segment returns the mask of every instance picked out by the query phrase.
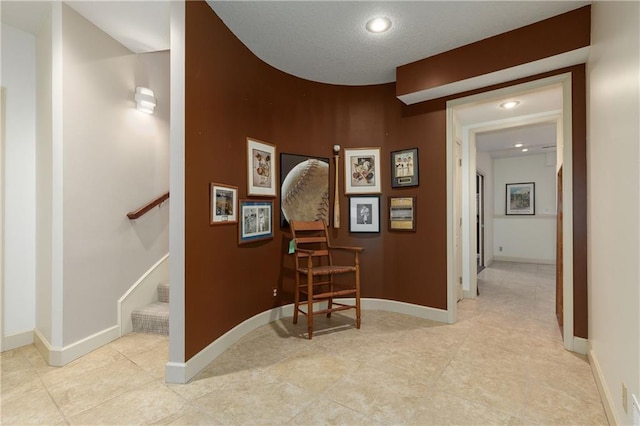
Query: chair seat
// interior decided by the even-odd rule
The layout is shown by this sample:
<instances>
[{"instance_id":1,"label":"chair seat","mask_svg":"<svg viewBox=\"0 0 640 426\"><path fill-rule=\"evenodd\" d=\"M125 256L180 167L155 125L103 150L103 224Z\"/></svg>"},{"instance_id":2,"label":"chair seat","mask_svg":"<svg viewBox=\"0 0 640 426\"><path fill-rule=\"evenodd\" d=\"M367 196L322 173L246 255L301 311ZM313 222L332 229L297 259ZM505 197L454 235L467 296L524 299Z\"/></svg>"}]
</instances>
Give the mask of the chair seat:
<instances>
[{"instance_id":1,"label":"chair seat","mask_svg":"<svg viewBox=\"0 0 640 426\"><path fill-rule=\"evenodd\" d=\"M355 326L359 330L361 322L360 295L360 277L359 254L363 247L331 246L325 221L298 221L292 220L290 224L294 243L295 279L293 324L297 323L299 314L305 315L307 319L308 338L312 340L313 332L313 315L324 314L329 318L333 312L351 309L356 310ZM353 260L353 265L334 265L332 255L335 250L344 253L351 253ZM342 279L334 281L334 277L339 274L346 274ZM326 308L319 306L325 302L327 303Z\"/></svg>"},{"instance_id":2,"label":"chair seat","mask_svg":"<svg viewBox=\"0 0 640 426\"><path fill-rule=\"evenodd\" d=\"M317 276L355 272L356 268L351 266L328 265L326 266L317 266L313 267L311 271L313 276ZM308 268L298 268L297 270L299 273L306 274L308 273Z\"/></svg>"}]
</instances>

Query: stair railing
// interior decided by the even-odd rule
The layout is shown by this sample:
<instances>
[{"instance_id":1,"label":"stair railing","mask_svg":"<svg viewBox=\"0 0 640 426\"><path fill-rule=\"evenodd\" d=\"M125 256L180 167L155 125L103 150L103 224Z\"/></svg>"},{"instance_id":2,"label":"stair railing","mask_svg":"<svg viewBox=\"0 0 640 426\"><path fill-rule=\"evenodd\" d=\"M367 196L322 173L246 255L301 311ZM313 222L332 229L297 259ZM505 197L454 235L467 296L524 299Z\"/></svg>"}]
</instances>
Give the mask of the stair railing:
<instances>
[{"instance_id":1,"label":"stair railing","mask_svg":"<svg viewBox=\"0 0 640 426\"><path fill-rule=\"evenodd\" d=\"M130 219L136 219L140 217L146 213L153 208L159 205L169 198L170 195L168 191L167 193L159 197L145 205L134 211L127 213L127 217Z\"/></svg>"}]
</instances>

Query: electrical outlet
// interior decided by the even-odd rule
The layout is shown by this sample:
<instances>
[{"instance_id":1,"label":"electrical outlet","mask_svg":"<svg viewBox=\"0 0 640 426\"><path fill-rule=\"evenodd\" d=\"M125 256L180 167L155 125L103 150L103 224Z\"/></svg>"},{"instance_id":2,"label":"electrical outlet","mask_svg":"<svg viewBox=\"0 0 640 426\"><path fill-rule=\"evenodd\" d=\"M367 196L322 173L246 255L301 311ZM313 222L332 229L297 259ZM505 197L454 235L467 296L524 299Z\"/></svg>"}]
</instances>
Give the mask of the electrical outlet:
<instances>
[{"instance_id":1,"label":"electrical outlet","mask_svg":"<svg viewBox=\"0 0 640 426\"><path fill-rule=\"evenodd\" d=\"M278 292L277 288L274 288L273 291L273 297L277 297L277 290Z\"/></svg>"},{"instance_id":2,"label":"electrical outlet","mask_svg":"<svg viewBox=\"0 0 640 426\"><path fill-rule=\"evenodd\" d=\"M622 386L622 403L624 410L625 413L629 412L628 411L628 403L627 388L623 381Z\"/></svg>"}]
</instances>

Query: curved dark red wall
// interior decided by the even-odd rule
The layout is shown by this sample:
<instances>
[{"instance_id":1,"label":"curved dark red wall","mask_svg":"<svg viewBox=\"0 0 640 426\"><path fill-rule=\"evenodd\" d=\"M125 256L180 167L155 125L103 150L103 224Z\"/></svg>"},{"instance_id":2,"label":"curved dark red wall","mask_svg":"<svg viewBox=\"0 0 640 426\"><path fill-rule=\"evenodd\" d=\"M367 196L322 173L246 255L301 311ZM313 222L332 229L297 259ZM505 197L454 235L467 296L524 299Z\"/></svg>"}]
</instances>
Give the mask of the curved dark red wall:
<instances>
[{"instance_id":1,"label":"curved dark red wall","mask_svg":"<svg viewBox=\"0 0 640 426\"><path fill-rule=\"evenodd\" d=\"M446 100L441 99L405 108L396 97L396 84L355 87L322 84L293 77L268 66L252 54L226 27L205 2L189 1L186 5L186 101L185 244L185 355L187 360L235 326L258 313L292 301L291 257L286 254L289 239L276 222L275 239L239 246L237 225L209 226L209 182L239 186L239 199L247 198L246 137L252 137L276 145L278 154L285 153L331 157L333 143L349 148L380 147L382 154L381 232L377 234L349 234L347 225L348 199L344 194L342 165L340 183L342 228L331 231L335 243L365 246L362 261L362 297L392 299L446 310L447 294L446 257ZM388 172L390 150L419 147L420 187L391 190ZM417 233L388 233L386 208L388 195L417 195ZM273 298L273 288L278 288L279 297ZM331 194L335 184L331 170Z\"/></svg>"}]
</instances>

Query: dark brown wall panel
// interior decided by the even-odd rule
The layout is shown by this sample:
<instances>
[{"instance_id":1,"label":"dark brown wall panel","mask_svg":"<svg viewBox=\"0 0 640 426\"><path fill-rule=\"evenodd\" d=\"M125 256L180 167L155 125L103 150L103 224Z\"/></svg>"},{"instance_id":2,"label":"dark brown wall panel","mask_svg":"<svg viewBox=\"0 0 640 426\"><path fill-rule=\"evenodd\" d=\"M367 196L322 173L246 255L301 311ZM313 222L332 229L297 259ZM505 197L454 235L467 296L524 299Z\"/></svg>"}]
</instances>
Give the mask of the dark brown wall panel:
<instances>
[{"instance_id":1,"label":"dark brown wall panel","mask_svg":"<svg viewBox=\"0 0 640 426\"><path fill-rule=\"evenodd\" d=\"M401 66L397 68L397 92L398 96L425 90L520 65L589 46L590 42L590 5L527 26L448 51L425 59Z\"/></svg>"},{"instance_id":2,"label":"dark brown wall panel","mask_svg":"<svg viewBox=\"0 0 640 426\"><path fill-rule=\"evenodd\" d=\"M444 309L447 302L446 269L446 98L406 107L397 100L395 84L355 87L320 84L284 74L261 62L231 33L205 2L189 1L186 5L186 73L185 114L186 125L185 218L185 354L187 360L235 326L256 314L292 301L292 259L287 254L288 236L276 222L274 240L238 246L237 225L209 226L209 182L215 182L239 186L239 198L247 198L246 137L250 136L277 145L277 152L332 157L332 147L336 142L344 147L382 147L381 234L349 234L348 229L348 198L344 194L344 171L341 157L340 180L342 227L330 231L335 244L365 246L362 258L362 297L384 298ZM420 187L391 190L389 151L419 147ZM417 195L417 233L391 233L387 231L387 199L388 195ZM586 326L586 280L583 294L576 295L576 330ZM579 111L586 111L583 94L573 98L574 126L586 130L585 117ZM586 258L576 249L576 262L586 270ZM501 85L505 86L543 77L537 76ZM333 194L333 161L329 191ZM279 297L272 297L272 288L279 288ZM574 150L579 133L574 130ZM280 203L277 197L274 201L277 212Z\"/></svg>"},{"instance_id":3,"label":"dark brown wall panel","mask_svg":"<svg viewBox=\"0 0 640 426\"><path fill-rule=\"evenodd\" d=\"M587 271L587 197L586 120L586 74L585 65L575 67L572 71L572 135L573 219L573 249L574 253L573 276L574 281L573 296L574 335L587 339L588 334Z\"/></svg>"},{"instance_id":4,"label":"dark brown wall panel","mask_svg":"<svg viewBox=\"0 0 640 426\"><path fill-rule=\"evenodd\" d=\"M204 2L186 2L186 129L185 222L186 254L185 298L186 356L187 360L233 327L255 314L292 301L292 259L286 253L289 237L275 225L275 239L242 246L237 245L237 226L209 226L209 182L238 185L240 198L247 198L245 137L249 136L277 145L277 152L332 157L332 147L336 142L344 147L382 147L382 159L381 234L349 234L348 229L348 198L344 194L343 166L341 157L340 180L342 227L331 231L335 244L363 245L362 268L362 297L386 298L446 309L446 219L444 205L446 198L444 110L405 120L401 117L401 103L395 98L395 84L355 87L320 84L287 75L266 65L247 50ZM420 147L421 185L413 190L393 193L417 195L425 207L418 210L418 233L400 235L387 233L386 195L390 194L389 153L392 149ZM279 296L273 299L272 290L279 288ZM334 184L331 170L331 195Z\"/></svg>"}]
</instances>

